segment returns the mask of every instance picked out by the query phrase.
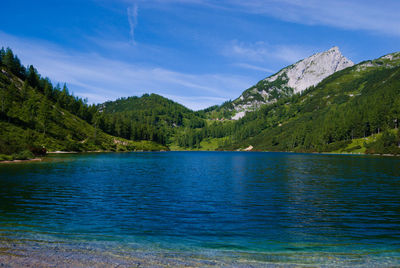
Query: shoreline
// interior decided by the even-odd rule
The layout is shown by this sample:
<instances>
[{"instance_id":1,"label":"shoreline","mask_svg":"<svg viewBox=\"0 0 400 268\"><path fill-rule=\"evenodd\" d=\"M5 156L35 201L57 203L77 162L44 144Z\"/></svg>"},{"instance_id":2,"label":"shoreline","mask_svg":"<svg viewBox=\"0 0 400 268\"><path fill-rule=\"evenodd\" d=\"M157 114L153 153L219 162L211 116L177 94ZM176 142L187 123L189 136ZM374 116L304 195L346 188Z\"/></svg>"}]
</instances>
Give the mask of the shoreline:
<instances>
[{"instance_id":1,"label":"shoreline","mask_svg":"<svg viewBox=\"0 0 400 268\"><path fill-rule=\"evenodd\" d=\"M358 153L338 152L304 152L284 151L274 151L254 150L249 151L241 150L171 150L171 152L227 152L248 153L283 153L302 154L306 154L327 155L339 155L360 156L379 156L396 157L400 157L400 153L399 155L389 154L374 154Z\"/></svg>"},{"instance_id":2,"label":"shoreline","mask_svg":"<svg viewBox=\"0 0 400 268\"><path fill-rule=\"evenodd\" d=\"M27 267L31 266L36 267L244 267L278 267L270 262L261 261L251 258L244 253L227 251L214 254L206 251L196 250L191 251L173 250L167 250L159 248L142 248L137 245L128 248L120 244L106 243L97 242L91 243L86 242L48 241L33 239L14 239L10 240L0 240L2 246L0 249L0 267Z\"/></svg>"},{"instance_id":3,"label":"shoreline","mask_svg":"<svg viewBox=\"0 0 400 268\"><path fill-rule=\"evenodd\" d=\"M44 159L42 158L32 158L34 159L18 160L10 160L0 161L0 164L5 163L3 164L16 163L20 163L35 162L40 162Z\"/></svg>"},{"instance_id":4,"label":"shoreline","mask_svg":"<svg viewBox=\"0 0 400 268\"><path fill-rule=\"evenodd\" d=\"M128 246L118 243L103 243L99 241L93 243L87 242L54 240L50 241L39 239L0 239L2 246L0 250L0 267L129 267L244 267L312 267L317 266L352 267L378 267L382 265L395 267L399 265L399 259L390 255L376 255L372 253L366 255L362 252L329 252L319 251L315 252L309 251L268 251L264 252L202 249L198 248L187 250L152 248L143 248L137 244Z\"/></svg>"},{"instance_id":5,"label":"shoreline","mask_svg":"<svg viewBox=\"0 0 400 268\"><path fill-rule=\"evenodd\" d=\"M386 154L377 154L355 153L349 153L345 152L341 153L337 152L300 152L278 151L261 151L256 150L248 151L240 151L234 150L236 151L228 150L224 151L216 150L171 150L170 152L236 152L243 153L241 152L250 153L280 153L303 154L327 155L335 155L358 156L369 156L392 157L400 157L400 155ZM88 151L84 152L62 151L58 151L48 152L47 155L68 154L74 154L97 153L124 153L145 152L169 152L163 150L157 151L145 151L139 150L137 151L123 151L119 152L111 151ZM41 162L48 156L42 156L44 157L22 160L8 160L0 161L0 164L7 164L24 163L37 162Z\"/></svg>"},{"instance_id":6,"label":"shoreline","mask_svg":"<svg viewBox=\"0 0 400 268\"><path fill-rule=\"evenodd\" d=\"M53 151L51 152L47 152L47 154L75 154L80 152L66 151Z\"/></svg>"}]
</instances>

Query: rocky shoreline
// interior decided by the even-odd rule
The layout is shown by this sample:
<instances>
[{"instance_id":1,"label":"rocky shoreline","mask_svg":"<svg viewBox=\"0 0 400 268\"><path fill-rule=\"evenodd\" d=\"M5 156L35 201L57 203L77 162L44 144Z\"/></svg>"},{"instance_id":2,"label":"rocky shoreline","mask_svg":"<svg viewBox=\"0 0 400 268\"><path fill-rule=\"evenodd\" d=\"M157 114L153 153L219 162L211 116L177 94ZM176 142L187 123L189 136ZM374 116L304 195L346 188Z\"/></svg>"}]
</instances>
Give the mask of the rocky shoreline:
<instances>
[{"instance_id":1,"label":"rocky shoreline","mask_svg":"<svg viewBox=\"0 0 400 268\"><path fill-rule=\"evenodd\" d=\"M399 260L392 256L372 256L350 252L338 252L334 253L324 252L275 252L263 253L259 252L221 251L179 251L165 250L157 248L151 249L146 249L133 245L128 247L122 244L114 243L68 241L49 241L33 239L6 239L0 239L0 267L161 267L237 267L241 268L248 267L314 267L318 266L341 267L373 267L386 266L395 267L399 266Z\"/></svg>"},{"instance_id":2,"label":"rocky shoreline","mask_svg":"<svg viewBox=\"0 0 400 268\"><path fill-rule=\"evenodd\" d=\"M195 252L191 253L156 251L131 250L127 251L122 248L100 248L78 243L76 245L53 242L45 243L41 241L11 241L7 242L1 241L2 245L0 248L0 267L283 267L283 265L270 264L252 261L237 259L214 258Z\"/></svg>"}]
</instances>

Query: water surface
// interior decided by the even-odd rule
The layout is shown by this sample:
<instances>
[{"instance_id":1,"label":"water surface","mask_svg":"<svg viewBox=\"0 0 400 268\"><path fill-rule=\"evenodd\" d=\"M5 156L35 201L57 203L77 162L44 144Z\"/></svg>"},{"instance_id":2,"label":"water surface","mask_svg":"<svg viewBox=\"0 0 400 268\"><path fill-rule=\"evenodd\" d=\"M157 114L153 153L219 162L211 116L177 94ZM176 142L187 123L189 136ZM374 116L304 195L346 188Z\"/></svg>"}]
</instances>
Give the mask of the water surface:
<instances>
[{"instance_id":1,"label":"water surface","mask_svg":"<svg viewBox=\"0 0 400 268\"><path fill-rule=\"evenodd\" d=\"M22 247L32 247L29 241L39 241L38 248L54 243L71 246L77 245L104 250L123 249L124 254L128 255L138 251L148 253L157 252L176 254L184 259L194 254L202 254L204 258L213 259L255 261L259 264L284 264L383 265L400 265L400 158L390 157L327 155L277 153L214 152L159 152L155 153L120 153L57 155L39 163L7 164L0 165L0 255L9 253L15 240Z\"/></svg>"}]
</instances>

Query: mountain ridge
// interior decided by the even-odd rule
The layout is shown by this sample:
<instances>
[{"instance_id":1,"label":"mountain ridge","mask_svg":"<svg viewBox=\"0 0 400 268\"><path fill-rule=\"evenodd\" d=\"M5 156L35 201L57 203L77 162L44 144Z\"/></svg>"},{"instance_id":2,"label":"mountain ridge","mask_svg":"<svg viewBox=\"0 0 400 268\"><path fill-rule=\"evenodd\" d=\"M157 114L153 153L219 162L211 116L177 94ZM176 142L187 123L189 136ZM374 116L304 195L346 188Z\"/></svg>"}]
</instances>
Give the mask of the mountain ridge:
<instances>
[{"instance_id":1,"label":"mountain ridge","mask_svg":"<svg viewBox=\"0 0 400 268\"><path fill-rule=\"evenodd\" d=\"M69 93L67 87L53 86L49 79L41 77L33 67L24 68L10 50L0 50L0 154L11 154L28 149L39 150L44 147L50 150L84 151L163 150L216 150L264 150L310 152L351 152L400 154L400 133L397 129L400 118L400 52L392 53L345 68L350 62L334 47L324 53L330 53L325 59L333 59L334 64L328 60L327 65L333 73L314 86L307 87L304 83L296 89L288 87L290 77L294 78L294 85L306 68L296 68L302 61L304 66L312 66L313 59L303 60L285 68L268 78L277 86L282 82L281 89L290 89L286 91L277 91L270 101L262 104L256 109L245 112L242 118L235 120L224 120L230 117L234 108L234 102L226 102L220 106L194 112L180 104L156 94L145 94L140 97L123 98L97 105L87 105L84 100L78 98ZM322 77L312 72L313 78L305 82L314 83ZM290 70L299 75L289 75L286 80L281 79Z\"/></svg>"}]
</instances>

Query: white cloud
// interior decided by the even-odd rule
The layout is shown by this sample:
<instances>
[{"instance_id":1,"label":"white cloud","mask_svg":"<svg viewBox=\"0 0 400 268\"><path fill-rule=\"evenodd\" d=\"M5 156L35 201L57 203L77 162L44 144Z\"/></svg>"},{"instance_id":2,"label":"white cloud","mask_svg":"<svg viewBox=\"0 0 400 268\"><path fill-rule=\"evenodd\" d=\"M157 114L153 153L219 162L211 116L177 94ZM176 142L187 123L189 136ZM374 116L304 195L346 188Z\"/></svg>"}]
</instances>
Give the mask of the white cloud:
<instances>
[{"instance_id":1,"label":"white cloud","mask_svg":"<svg viewBox=\"0 0 400 268\"><path fill-rule=\"evenodd\" d=\"M155 93L166 96L171 96L175 101L179 101L188 107L194 109L202 109L211 105L220 104L225 100L237 97L244 89L249 87L252 83L249 78L235 75L219 74L193 74L185 73L154 66L147 66L106 58L94 53L81 53L64 50L53 44L44 41L18 38L0 32L0 46L10 46L24 64L33 64L43 76L47 76L54 82L66 82L71 91L81 97L88 97L89 101L96 103L127 96L140 95L146 93Z\"/></svg>"},{"instance_id":2,"label":"white cloud","mask_svg":"<svg viewBox=\"0 0 400 268\"><path fill-rule=\"evenodd\" d=\"M128 7L127 10L128 20L130 28L130 39L133 45L134 43L135 45L135 29L137 25L138 9L138 7L136 3L131 7Z\"/></svg>"}]
</instances>

